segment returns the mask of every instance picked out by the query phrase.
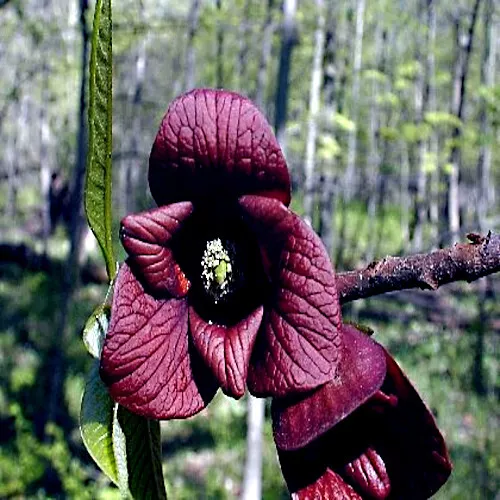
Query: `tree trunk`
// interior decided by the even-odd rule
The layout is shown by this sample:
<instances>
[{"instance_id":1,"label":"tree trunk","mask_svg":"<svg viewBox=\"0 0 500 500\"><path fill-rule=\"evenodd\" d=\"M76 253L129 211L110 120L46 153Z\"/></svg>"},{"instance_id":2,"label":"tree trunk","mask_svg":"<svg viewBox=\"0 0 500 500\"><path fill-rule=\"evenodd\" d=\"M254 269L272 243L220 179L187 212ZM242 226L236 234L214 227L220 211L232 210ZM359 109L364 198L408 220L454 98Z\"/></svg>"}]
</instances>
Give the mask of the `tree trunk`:
<instances>
[{"instance_id":1,"label":"tree trunk","mask_svg":"<svg viewBox=\"0 0 500 500\"><path fill-rule=\"evenodd\" d=\"M44 63L42 71L42 79L43 83L41 104L40 111L40 150L39 154L40 168L40 189L42 201L42 231L41 231L43 242L44 252L47 253L48 238L51 232L50 223L50 214L49 195L51 172L51 167L49 157L50 126L48 119L48 111L47 106L50 101L49 94L49 87L48 83L49 71L47 63Z\"/></svg>"},{"instance_id":2,"label":"tree trunk","mask_svg":"<svg viewBox=\"0 0 500 500\"><path fill-rule=\"evenodd\" d=\"M472 385L475 392L480 395L486 395L487 389L484 373L485 336L488 329L488 320L487 307L488 299L492 296L493 292L491 286L491 281L487 276L478 282L478 292L477 296L478 304L478 315L476 323L476 327L474 347L474 358L472 372Z\"/></svg>"},{"instance_id":3,"label":"tree trunk","mask_svg":"<svg viewBox=\"0 0 500 500\"><path fill-rule=\"evenodd\" d=\"M441 173L439 154L439 132L436 130L431 134L429 142L429 150L434 166L431 173L429 193L429 209L430 231L431 241L433 246L437 245L439 228L439 191L441 179L440 171ZM436 99L435 64L436 19L435 4L435 0L427 0L427 21L429 42L426 62L428 73L427 77L428 89L428 104L430 112L435 112L437 108Z\"/></svg>"},{"instance_id":4,"label":"tree trunk","mask_svg":"<svg viewBox=\"0 0 500 500\"><path fill-rule=\"evenodd\" d=\"M347 164L345 174L344 181L343 194L348 202L356 191L357 176L356 169L356 156L358 123L359 94L360 86L360 76L362 57L364 21L365 0L357 0L356 5L356 25L354 47L352 77L351 114L350 118L356 125L353 131L349 132L348 143Z\"/></svg>"},{"instance_id":5,"label":"tree trunk","mask_svg":"<svg viewBox=\"0 0 500 500\"><path fill-rule=\"evenodd\" d=\"M296 35L296 23L295 18L297 6L297 0L284 0L283 5L283 9L284 15L282 31L280 57L278 73L278 79L276 95L275 116L275 134L286 156L286 139L285 135L287 115L289 82L289 78L292 52L294 47L297 42Z\"/></svg>"},{"instance_id":6,"label":"tree trunk","mask_svg":"<svg viewBox=\"0 0 500 500\"><path fill-rule=\"evenodd\" d=\"M380 112L378 104L379 85L377 79L373 78L371 84L371 99L369 115L369 148L367 160L367 169L368 201L367 205L368 217L368 223L371 228L365 253L365 259L369 261L373 260L375 256L377 236L377 217L380 183L380 155L379 144ZM384 72L383 61L383 55L385 33L383 33L381 25L377 24L375 30L375 64L379 72Z\"/></svg>"},{"instance_id":7,"label":"tree trunk","mask_svg":"<svg viewBox=\"0 0 500 500\"><path fill-rule=\"evenodd\" d=\"M246 70L248 62L249 46L250 48L249 38L251 6L251 0L245 0L243 8L243 13L239 28L239 47L238 56L236 59L236 71L235 71L237 79L236 84L236 88L243 90L246 86Z\"/></svg>"},{"instance_id":8,"label":"tree trunk","mask_svg":"<svg viewBox=\"0 0 500 500\"><path fill-rule=\"evenodd\" d=\"M483 98L480 104L479 124L480 128L480 136L485 141L481 143L479 153L477 164L477 179L479 180L477 191L477 219L481 231L486 231L486 218L488 209L494 202L494 191L491 180L491 172L492 152L489 137L492 132L491 124L488 116L486 100ZM497 40L496 22L493 21L494 13L494 9L493 0L486 0L483 19L484 37L484 44L482 53L481 68L481 86L488 89L494 86L495 67Z\"/></svg>"},{"instance_id":9,"label":"tree trunk","mask_svg":"<svg viewBox=\"0 0 500 500\"><path fill-rule=\"evenodd\" d=\"M325 26L324 7L323 0L316 0L317 14L317 26L315 34L315 45L311 78L309 101L308 129L306 145L306 153L304 173L305 180L304 203L304 218L312 227L314 206L315 186L316 182L315 175L315 159L317 135L317 117L319 109L322 78L323 59L323 55L325 32Z\"/></svg>"},{"instance_id":10,"label":"tree trunk","mask_svg":"<svg viewBox=\"0 0 500 500\"><path fill-rule=\"evenodd\" d=\"M242 488L240 500L249 500L260 499L262 496L262 442L263 438L262 433L264 421L265 407L265 399L261 398L256 398L248 393L247 408L247 429L246 458Z\"/></svg>"},{"instance_id":11,"label":"tree trunk","mask_svg":"<svg viewBox=\"0 0 500 500\"><path fill-rule=\"evenodd\" d=\"M146 169L142 166L143 159L140 153L140 147L142 135L141 117L142 115L141 110L143 103L143 91L146 71L147 57L147 49L149 38L146 33L139 42L136 57L134 79L131 89L132 112L129 142L129 150L131 154L131 159L126 162L127 167L126 184L127 202L125 214L136 212L140 201L146 196L147 190L147 182ZM139 1L139 16L142 21L144 18L144 8L143 1Z\"/></svg>"},{"instance_id":12,"label":"tree trunk","mask_svg":"<svg viewBox=\"0 0 500 500\"><path fill-rule=\"evenodd\" d=\"M265 109L265 93L267 82L268 69L272 46L272 40L275 27L272 19L274 3L274 0L268 0L266 15L262 31L262 46L259 61L254 101L259 108L264 111Z\"/></svg>"},{"instance_id":13,"label":"tree trunk","mask_svg":"<svg viewBox=\"0 0 500 500\"><path fill-rule=\"evenodd\" d=\"M318 233L322 240L328 255L331 259L334 255L335 249L335 201L337 198L337 191L334 176L330 169L325 169L320 179L320 189L319 210L320 208Z\"/></svg>"},{"instance_id":14,"label":"tree trunk","mask_svg":"<svg viewBox=\"0 0 500 500\"><path fill-rule=\"evenodd\" d=\"M86 20L86 14L88 10L88 0L78 0L80 11L80 25L82 41L81 60L81 73L79 101L76 162L71 193L70 212L70 252L66 263L58 323L56 330L58 336L54 340L52 353L49 357L51 365L51 383L44 422L57 421L63 399L63 386L66 368L65 363L65 348L71 332L69 323L70 309L72 305L74 296L79 284L79 258L82 245L84 223L82 206L87 150L86 88L88 80L88 64L89 30Z\"/></svg>"},{"instance_id":15,"label":"tree trunk","mask_svg":"<svg viewBox=\"0 0 500 500\"><path fill-rule=\"evenodd\" d=\"M217 48L216 59L216 88L224 88L224 66L223 62L224 52L224 32L222 24L222 17L221 13L222 9L222 0L216 0L216 6L218 13L218 20L216 32L216 44Z\"/></svg>"},{"instance_id":16,"label":"tree trunk","mask_svg":"<svg viewBox=\"0 0 500 500\"><path fill-rule=\"evenodd\" d=\"M466 90L470 56L472 52L476 22L479 8L481 0L475 0L467 34L462 35L459 20L456 20L455 26L457 49L457 55L455 67L453 86L453 90L452 113L461 121L463 120L466 95ZM460 206L459 191L461 160L461 149L458 144L462 137L462 132L461 127L455 127L453 134L453 146L450 155L450 171L448 179L448 227L450 239L452 243L458 242L460 229L460 215L459 210Z\"/></svg>"},{"instance_id":17,"label":"tree trunk","mask_svg":"<svg viewBox=\"0 0 500 500\"><path fill-rule=\"evenodd\" d=\"M401 225L402 245L404 250L408 247L410 239L410 201L409 195L410 173L410 163L407 144L402 140L400 140L400 156L401 160L400 195L401 219Z\"/></svg>"},{"instance_id":18,"label":"tree trunk","mask_svg":"<svg viewBox=\"0 0 500 500\"><path fill-rule=\"evenodd\" d=\"M416 58L419 63L419 69L415 86L415 121L417 126L421 127L423 123L425 115L428 109L428 88L429 68L429 58L424 56L425 52L427 54L433 49L430 45L430 26L424 21L429 20L428 14L426 17L422 0L417 2L419 24L418 22L416 41ZM412 246L412 251L417 252L422 249L423 241L423 232L424 226L427 220L427 205L426 201L427 187L427 139L420 136L417 145L418 172L417 177L417 189L415 207L415 225L413 233ZM419 136L423 132L419 131ZM425 29L425 36L423 32Z\"/></svg>"},{"instance_id":19,"label":"tree trunk","mask_svg":"<svg viewBox=\"0 0 500 500\"><path fill-rule=\"evenodd\" d=\"M17 197L19 185L19 177L20 159L21 153L19 149L20 138L22 138L23 131L28 130L27 104L25 99L20 99L15 102L15 116L17 116L15 131L9 137L6 150L7 176L7 202L5 208L5 214L6 220L15 221L17 209Z\"/></svg>"},{"instance_id":20,"label":"tree trunk","mask_svg":"<svg viewBox=\"0 0 500 500\"><path fill-rule=\"evenodd\" d=\"M194 41L199 22L200 0L192 0L188 17L188 30L185 54L185 79L184 84L185 90L189 90L195 87L195 56Z\"/></svg>"},{"instance_id":21,"label":"tree trunk","mask_svg":"<svg viewBox=\"0 0 500 500\"><path fill-rule=\"evenodd\" d=\"M327 8L326 28L324 46L323 73L323 95L324 104L322 113L329 134L335 137L334 118L337 111L339 68L337 53L338 25L342 21L338 21L339 13L333 4ZM336 159L330 161L324 161L320 181L320 204L318 233L324 244L330 258L334 257L336 250L336 207L338 203L338 188L334 171Z\"/></svg>"}]
</instances>

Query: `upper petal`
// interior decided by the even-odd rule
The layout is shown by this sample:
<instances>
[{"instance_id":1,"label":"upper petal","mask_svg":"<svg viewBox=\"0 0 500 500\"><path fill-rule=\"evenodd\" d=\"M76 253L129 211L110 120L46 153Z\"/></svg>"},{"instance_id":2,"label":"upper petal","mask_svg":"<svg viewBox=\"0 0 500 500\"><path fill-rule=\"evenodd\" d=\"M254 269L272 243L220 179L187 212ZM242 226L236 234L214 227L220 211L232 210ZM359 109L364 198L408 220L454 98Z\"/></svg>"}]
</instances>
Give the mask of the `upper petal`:
<instances>
[{"instance_id":1,"label":"upper petal","mask_svg":"<svg viewBox=\"0 0 500 500\"><path fill-rule=\"evenodd\" d=\"M103 348L100 371L103 381L107 384L111 397L117 402L132 411L146 417L159 419L178 418L186 418L198 412L205 407L215 394L217 386L213 378L200 361L196 352L188 342L188 307L185 299L156 300L145 292L143 287L135 277L127 264L123 264L116 279L110 324Z\"/></svg>"},{"instance_id":2,"label":"upper petal","mask_svg":"<svg viewBox=\"0 0 500 500\"><path fill-rule=\"evenodd\" d=\"M308 395L281 399L274 399L272 406L274 438L279 449L286 450L296 449L304 446L323 434L351 413L374 394L379 389L383 382L386 374L386 362L383 348L369 337L352 326L343 324L342 329L345 347L342 360L335 375L330 382Z\"/></svg>"},{"instance_id":3,"label":"upper petal","mask_svg":"<svg viewBox=\"0 0 500 500\"><path fill-rule=\"evenodd\" d=\"M235 325L227 326L208 323L197 314L191 306L189 313L190 330L194 344L205 362L210 368L217 379L224 393L237 399L244 395L251 352L262 320L263 308L259 307Z\"/></svg>"},{"instance_id":4,"label":"upper petal","mask_svg":"<svg viewBox=\"0 0 500 500\"><path fill-rule=\"evenodd\" d=\"M253 193L276 198L286 204L290 202L290 181L285 159L268 123L263 115L250 100L233 92L209 89L196 89L179 97L171 103L163 119L151 152L149 164L149 182L152 195L159 206L179 201L230 196L236 198L243 194Z\"/></svg>"},{"instance_id":5,"label":"upper petal","mask_svg":"<svg viewBox=\"0 0 500 500\"><path fill-rule=\"evenodd\" d=\"M332 379L339 361L342 345L340 332L341 314L336 291L335 276L328 256L318 236L299 218L278 201L257 196L244 196L239 200L248 223L255 233L263 254L269 261L267 266L272 288L270 300L265 306L265 316L252 358L248 382L249 391L260 396L284 396L294 392L312 389Z\"/></svg>"},{"instance_id":6,"label":"upper petal","mask_svg":"<svg viewBox=\"0 0 500 500\"><path fill-rule=\"evenodd\" d=\"M169 245L174 234L181 228L182 224L194 210L191 202L182 202L127 216L121 222L120 236L123 245L130 257L130 263L150 290L154 292L166 292L175 297L182 297L186 295L191 284L176 261Z\"/></svg>"}]
</instances>

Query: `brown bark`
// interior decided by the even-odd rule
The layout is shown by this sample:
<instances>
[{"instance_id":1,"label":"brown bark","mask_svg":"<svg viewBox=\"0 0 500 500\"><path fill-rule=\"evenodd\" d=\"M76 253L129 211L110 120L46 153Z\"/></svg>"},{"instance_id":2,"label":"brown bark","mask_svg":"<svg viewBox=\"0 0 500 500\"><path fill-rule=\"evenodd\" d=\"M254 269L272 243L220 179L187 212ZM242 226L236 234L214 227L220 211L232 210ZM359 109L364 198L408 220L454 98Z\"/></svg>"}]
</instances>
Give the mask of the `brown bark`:
<instances>
[{"instance_id":1,"label":"brown bark","mask_svg":"<svg viewBox=\"0 0 500 500\"><path fill-rule=\"evenodd\" d=\"M494 234L490 232L485 236L474 234L467 235L471 243L457 244L452 247L438 250L427 254L418 254L405 257L388 257L370 264L364 269L337 274L337 287L341 303L345 303L359 299L394 291L412 288L416 288L436 290L440 286L456 281L464 280L470 282L480 278L500 271L500 234Z\"/></svg>"}]
</instances>

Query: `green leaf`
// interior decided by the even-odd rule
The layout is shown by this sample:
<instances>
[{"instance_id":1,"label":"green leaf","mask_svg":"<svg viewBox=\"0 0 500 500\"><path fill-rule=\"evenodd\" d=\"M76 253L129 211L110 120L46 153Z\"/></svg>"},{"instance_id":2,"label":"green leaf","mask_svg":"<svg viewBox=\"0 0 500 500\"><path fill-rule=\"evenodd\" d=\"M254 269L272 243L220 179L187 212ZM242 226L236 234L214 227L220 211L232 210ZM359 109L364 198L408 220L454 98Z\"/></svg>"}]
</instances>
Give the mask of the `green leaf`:
<instances>
[{"instance_id":1,"label":"green leaf","mask_svg":"<svg viewBox=\"0 0 500 500\"><path fill-rule=\"evenodd\" d=\"M462 124L461 120L455 115L447 112L439 111L435 111L433 112L427 112L424 117L426 122L430 125L434 127L444 127L461 128Z\"/></svg>"},{"instance_id":2,"label":"green leaf","mask_svg":"<svg viewBox=\"0 0 500 500\"><path fill-rule=\"evenodd\" d=\"M100 357L102 348L109 324L111 310L109 304L100 304L93 312L86 322L83 332L83 341L88 351L94 358L99 359Z\"/></svg>"},{"instance_id":3,"label":"green leaf","mask_svg":"<svg viewBox=\"0 0 500 500\"><path fill-rule=\"evenodd\" d=\"M118 470L118 476L121 484L127 484L132 498L141 499L162 500L167 498L162 473L160 427L159 421L142 418L117 405L113 426L113 444Z\"/></svg>"},{"instance_id":4,"label":"green leaf","mask_svg":"<svg viewBox=\"0 0 500 500\"><path fill-rule=\"evenodd\" d=\"M167 499L162 475L160 429L159 422L141 417L130 412L112 401L106 387L99 377L97 361L92 368L83 396L80 420L80 427L83 441L92 458L109 478L119 486L122 496L137 499Z\"/></svg>"},{"instance_id":5,"label":"green leaf","mask_svg":"<svg viewBox=\"0 0 500 500\"><path fill-rule=\"evenodd\" d=\"M333 136L326 134L321 134L318 139L318 157L323 160L330 161L335 158L341 155L342 150L339 144Z\"/></svg>"},{"instance_id":6,"label":"green leaf","mask_svg":"<svg viewBox=\"0 0 500 500\"><path fill-rule=\"evenodd\" d=\"M387 75L380 71L375 69L367 69L363 71L363 77L367 80L369 80L380 83L384 83L388 80Z\"/></svg>"},{"instance_id":7,"label":"green leaf","mask_svg":"<svg viewBox=\"0 0 500 500\"><path fill-rule=\"evenodd\" d=\"M112 163L111 159L112 147L112 25L111 0L97 0L95 10L89 73L89 147L84 199L85 209L89 225L94 233L103 253L106 264L109 280L113 279L116 273L116 268L112 243L111 183L112 179Z\"/></svg>"},{"instance_id":8,"label":"green leaf","mask_svg":"<svg viewBox=\"0 0 500 500\"><path fill-rule=\"evenodd\" d=\"M348 118L348 117L342 114L338 113L336 113L334 118L334 122L337 127L342 130L346 132L354 132L356 129L356 123Z\"/></svg>"},{"instance_id":9,"label":"green leaf","mask_svg":"<svg viewBox=\"0 0 500 500\"><path fill-rule=\"evenodd\" d=\"M96 361L90 373L84 392L80 415L80 429L83 441L89 453L100 468L115 484L118 484L118 472L113 448L112 433L112 427L115 403L111 399L107 389L100 378L98 370L98 364Z\"/></svg>"}]
</instances>

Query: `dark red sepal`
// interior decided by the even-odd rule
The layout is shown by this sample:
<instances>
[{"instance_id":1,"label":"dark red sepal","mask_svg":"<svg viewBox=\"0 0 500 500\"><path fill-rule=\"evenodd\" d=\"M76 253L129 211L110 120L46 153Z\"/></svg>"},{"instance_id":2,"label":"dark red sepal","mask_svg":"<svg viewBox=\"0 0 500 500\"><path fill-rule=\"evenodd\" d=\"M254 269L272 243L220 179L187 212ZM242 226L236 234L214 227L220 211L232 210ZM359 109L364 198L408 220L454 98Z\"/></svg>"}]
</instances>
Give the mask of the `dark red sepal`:
<instances>
[{"instance_id":1,"label":"dark red sepal","mask_svg":"<svg viewBox=\"0 0 500 500\"><path fill-rule=\"evenodd\" d=\"M205 363L210 367L225 394L238 399L244 395L251 352L262 320L263 310L262 306L255 310L235 325L227 326L207 322L198 315L193 307L190 308L189 317L190 331L195 345Z\"/></svg>"},{"instance_id":2,"label":"dark red sepal","mask_svg":"<svg viewBox=\"0 0 500 500\"><path fill-rule=\"evenodd\" d=\"M272 404L274 438L279 449L290 450L300 448L317 438L341 421L372 396L382 385L386 372L386 362L383 348L369 337L350 325L342 325L342 331L344 342L344 352L336 374L330 382L306 395L299 395L281 399L275 398Z\"/></svg>"},{"instance_id":3,"label":"dark red sepal","mask_svg":"<svg viewBox=\"0 0 500 500\"><path fill-rule=\"evenodd\" d=\"M334 272L327 254L319 238L307 224L278 201L258 196L245 196L239 199L244 217L256 236L262 252L267 256L266 270L271 282L270 300L266 304L261 334L258 338L251 362L248 381L249 391L258 396L284 396L294 392L310 390L332 379L339 362L342 349L342 342L340 333L341 315L336 289Z\"/></svg>"},{"instance_id":4,"label":"dark red sepal","mask_svg":"<svg viewBox=\"0 0 500 500\"><path fill-rule=\"evenodd\" d=\"M110 324L102 352L100 371L101 377L108 387L111 397L117 402L131 411L143 416L157 419L186 418L202 410L212 399L217 389L217 384L200 359L195 349L188 341L188 306L185 299L165 299L157 300L147 293L125 262L121 267L115 283Z\"/></svg>"},{"instance_id":5,"label":"dark red sepal","mask_svg":"<svg viewBox=\"0 0 500 500\"><path fill-rule=\"evenodd\" d=\"M125 217L122 221L120 235L122 243L130 258L130 262L139 277L151 292L167 293L175 297L185 297L190 287L190 283L177 262L170 247L171 239L182 226L183 222L191 215L194 206L189 202L181 202Z\"/></svg>"}]
</instances>

